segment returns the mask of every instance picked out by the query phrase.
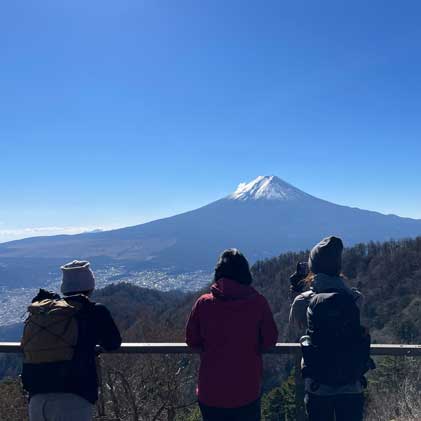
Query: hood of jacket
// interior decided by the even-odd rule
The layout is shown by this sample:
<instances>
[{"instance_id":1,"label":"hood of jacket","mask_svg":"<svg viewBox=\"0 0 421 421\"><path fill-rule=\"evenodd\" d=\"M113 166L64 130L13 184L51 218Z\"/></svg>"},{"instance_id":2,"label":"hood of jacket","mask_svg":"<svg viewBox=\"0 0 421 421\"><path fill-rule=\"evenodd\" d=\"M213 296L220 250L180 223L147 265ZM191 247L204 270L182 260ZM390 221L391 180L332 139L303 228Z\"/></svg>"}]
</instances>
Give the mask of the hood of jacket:
<instances>
[{"instance_id":1,"label":"hood of jacket","mask_svg":"<svg viewBox=\"0 0 421 421\"><path fill-rule=\"evenodd\" d=\"M315 293L321 293L325 291L332 290L342 290L350 294L350 295L354 295L354 290L349 287L349 286L345 284L343 277L339 276L331 276L321 273L315 275L312 283L311 288Z\"/></svg>"},{"instance_id":2,"label":"hood of jacket","mask_svg":"<svg viewBox=\"0 0 421 421\"><path fill-rule=\"evenodd\" d=\"M222 278L217 281L211 286L211 292L214 297L225 300L232 300L230 301L248 299L257 295L258 295L257 291L253 287L246 285L241 284L234 280L226 278Z\"/></svg>"}]
</instances>

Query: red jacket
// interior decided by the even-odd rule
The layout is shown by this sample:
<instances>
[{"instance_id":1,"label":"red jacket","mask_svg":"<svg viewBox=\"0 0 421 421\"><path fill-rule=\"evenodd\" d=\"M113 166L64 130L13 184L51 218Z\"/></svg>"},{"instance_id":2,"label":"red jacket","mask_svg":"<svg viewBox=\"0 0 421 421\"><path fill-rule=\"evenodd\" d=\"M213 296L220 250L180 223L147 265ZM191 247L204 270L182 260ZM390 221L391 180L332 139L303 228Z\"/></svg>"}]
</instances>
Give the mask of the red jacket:
<instances>
[{"instance_id":1,"label":"red jacket","mask_svg":"<svg viewBox=\"0 0 421 421\"><path fill-rule=\"evenodd\" d=\"M265 298L253 288L229 279L220 279L211 287L211 293L202 295L195 304L188 320L186 330L186 343L193 348L201 348L201 360L197 392L199 401L207 406L223 408L234 408L246 405L258 399L260 395L262 371L261 351L272 347L276 344L278 333L271 310Z\"/></svg>"}]
</instances>

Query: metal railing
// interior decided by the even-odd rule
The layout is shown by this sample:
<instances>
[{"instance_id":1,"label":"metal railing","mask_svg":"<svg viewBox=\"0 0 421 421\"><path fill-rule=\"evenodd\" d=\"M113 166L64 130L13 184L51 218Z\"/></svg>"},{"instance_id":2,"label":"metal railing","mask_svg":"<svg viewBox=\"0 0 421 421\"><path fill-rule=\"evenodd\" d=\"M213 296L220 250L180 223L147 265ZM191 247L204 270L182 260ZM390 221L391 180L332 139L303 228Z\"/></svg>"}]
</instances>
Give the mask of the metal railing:
<instances>
[{"instance_id":1,"label":"metal railing","mask_svg":"<svg viewBox=\"0 0 421 421\"><path fill-rule=\"evenodd\" d=\"M199 352L190 348L184 343L123 343L119 349L111 353L116 354L194 354ZM295 355L296 372L295 381L296 393L295 391L297 413L296 414L296 421L303 421L306 419L303 408L304 386L300 374L300 359L301 351L300 344L296 343L278 343L275 347L264 352L266 354L291 355ZM374 344L371 347L371 355L377 356L421 357L421 345ZM14 342L0 342L0 353L22 353L20 343Z\"/></svg>"},{"instance_id":2,"label":"metal railing","mask_svg":"<svg viewBox=\"0 0 421 421\"><path fill-rule=\"evenodd\" d=\"M194 354L199 352L190 348L184 343L123 343L120 348L112 353L123 354ZM373 344L371 347L371 354L374 356L405 356L412 357L421 356L421 345L380 344ZM264 352L266 354L301 354L300 344L296 343L278 343L275 347ZM0 353L22 353L20 343L16 342L0 342Z\"/></svg>"}]
</instances>

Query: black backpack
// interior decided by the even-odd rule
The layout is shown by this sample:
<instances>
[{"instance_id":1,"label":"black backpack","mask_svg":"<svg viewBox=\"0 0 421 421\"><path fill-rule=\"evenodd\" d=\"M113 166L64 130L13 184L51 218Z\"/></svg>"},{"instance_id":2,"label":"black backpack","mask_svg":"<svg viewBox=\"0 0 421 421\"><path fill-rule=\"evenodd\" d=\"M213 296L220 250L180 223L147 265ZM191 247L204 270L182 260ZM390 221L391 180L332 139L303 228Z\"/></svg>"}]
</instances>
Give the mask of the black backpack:
<instances>
[{"instance_id":1,"label":"black backpack","mask_svg":"<svg viewBox=\"0 0 421 421\"><path fill-rule=\"evenodd\" d=\"M311 298L307 311L307 334L310 340L302 342L303 360L303 377L311 377L316 383L336 386L350 384L362 379L370 367L370 349L371 341L370 337L360 322L360 312L353 296L342 290L330 290L325 292L316 294Z\"/></svg>"}]
</instances>

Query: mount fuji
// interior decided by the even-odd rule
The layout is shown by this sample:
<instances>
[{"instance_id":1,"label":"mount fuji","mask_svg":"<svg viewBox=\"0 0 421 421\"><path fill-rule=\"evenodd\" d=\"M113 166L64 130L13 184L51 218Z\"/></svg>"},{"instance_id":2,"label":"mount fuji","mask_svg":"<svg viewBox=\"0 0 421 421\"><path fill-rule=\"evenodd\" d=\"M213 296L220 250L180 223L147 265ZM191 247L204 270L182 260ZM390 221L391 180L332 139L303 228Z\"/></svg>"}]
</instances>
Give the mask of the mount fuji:
<instances>
[{"instance_id":1,"label":"mount fuji","mask_svg":"<svg viewBox=\"0 0 421 421\"><path fill-rule=\"evenodd\" d=\"M110 231L92 232L75 235L63 235L48 237L36 237L0 244L0 285L6 275L2 270L13 262L18 263L34 264L34 271L47 262L61 263L76 258L91 259L97 265L115 262L119 264L146 269L173 268L178 271L211 270L219 253L225 248L234 247L240 248L251 261L277 255L282 252L307 249L323 237L332 234L342 237L347 246L360 242L379 241L421 235L421 221L338 205L312 196L274 176L260 176L251 182L241 183L232 194L198 209L174 216L135 226Z\"/></svg>"}]
</instances>

